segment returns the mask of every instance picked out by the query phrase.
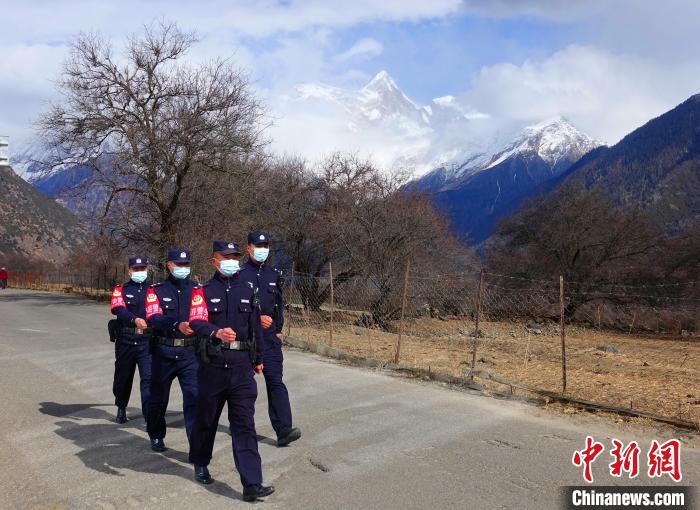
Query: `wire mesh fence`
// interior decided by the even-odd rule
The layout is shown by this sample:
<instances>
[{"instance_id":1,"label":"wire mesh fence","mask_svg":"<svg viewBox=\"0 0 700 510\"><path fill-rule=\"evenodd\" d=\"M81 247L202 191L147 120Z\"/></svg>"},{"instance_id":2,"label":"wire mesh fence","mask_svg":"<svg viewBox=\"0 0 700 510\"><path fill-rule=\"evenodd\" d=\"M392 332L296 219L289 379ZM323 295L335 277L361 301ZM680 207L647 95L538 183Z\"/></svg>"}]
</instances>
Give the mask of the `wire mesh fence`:
<instances>
[{"instance_id":1,"label":"wire mesh fence","mask_svg":"<svg viewBox=\"0 0 700 510\"><path fill-rule=\"evenodd\" d=\"M527 388L554 392L601 404L645 412L700 424L700 288L696 282L663 286L606 286L551 280L517 278L484 271L442 276L425 275L406 266L385 275L370 275L347 278L344 273L333 274L332 264L327 274L318 276L286 271L284 290L286 308L285 333L290 336L331 347L355 355L470 380L476 377L494 390L528 394ZM76 274L27 272L10 274L10 286L75 293L106 298L114 284L127 280L125 269ZM156 282L165 275L155 275Z\"/></svg>"}]
</instances>

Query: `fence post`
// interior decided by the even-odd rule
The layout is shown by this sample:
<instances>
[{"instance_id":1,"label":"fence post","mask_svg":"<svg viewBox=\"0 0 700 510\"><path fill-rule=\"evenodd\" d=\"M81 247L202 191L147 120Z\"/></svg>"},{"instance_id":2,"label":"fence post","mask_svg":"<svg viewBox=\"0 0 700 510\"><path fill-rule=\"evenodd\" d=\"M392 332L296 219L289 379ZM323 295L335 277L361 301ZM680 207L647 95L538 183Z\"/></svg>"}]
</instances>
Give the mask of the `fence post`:
<instances>
[{"instance_id":1,"label":"fence post","mask_svg":"<svg viewBox=\"0 0 700 510\"><path fill-rule=\"evenodd\" d=\"M560 285L560 323L561 345L561 354L562 376L562 393L566 393L567 380L566 365L565 335L565 317L564 294L564 279L561 274L559 279Z\"/></svg>"},{"instance_id":2,"label":"fence post","mask_svg":"<svg viewBox=\"0 0 700 510\"><path fill-rule=\"evenodd\" d=\"M291 322L292 310L293 294L295 286L294 276L295 268L295 263L296 262L292 261L291 274L290 280L289 305L288 311L289 310L288 316L286 317L287 325L287 337L291 336Z\"/></svg>"},{"instance_id":3,"label":"fence post","mask_svg":"<svg viewBox=\"0 0 700 510\"><path fill-rule=\"evenodd\" d=\"M330 340L329 344L332 348L333 344L334 308L334 288L333 279L332 262L329 262L330 293Z\"/></svg>"},{"instance_id":4,"label":"fence post","mask_svg":"<svg viewBox=\"0 0 700 510\"><path fill-rule=\"evenodd\" d=\"M477 304L474 337L472 345L472 354L470 380L473 381L474 377L475 366L476 360L477 344L479 336L479 329L481 312L483 297L484 270L481 267L478 287Z\"/></svg>"},{"instance_id":5,"label":"fence post","mask_svg":"<svg viewBox=\"0 0 700 510\"><path fill-rule=\"evenodd\" d=\"M401 311L400 319L399 330L396 349L394 361L395 364L398 364L400 359L400 354L401 344L403 332L405 311L407 299L407 292L410 268L410 260L407 260L404 278L403 293Z\"/></svg>"}]
</instances>

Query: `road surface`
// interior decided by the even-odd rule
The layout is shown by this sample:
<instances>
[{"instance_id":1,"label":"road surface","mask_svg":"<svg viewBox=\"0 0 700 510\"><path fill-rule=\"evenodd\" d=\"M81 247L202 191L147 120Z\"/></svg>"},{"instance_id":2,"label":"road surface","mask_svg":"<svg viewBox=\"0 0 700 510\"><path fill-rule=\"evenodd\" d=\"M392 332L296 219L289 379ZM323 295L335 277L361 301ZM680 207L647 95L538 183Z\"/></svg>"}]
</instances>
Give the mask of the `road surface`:
<instances>
[{"instance_id":1,"label":"road surface","mask_svg":"<svg viewBox=\"0 0 700 510\"><path fill-rule=\"evenodd\" d=\"M563 416L523 403L506 401L391 376L375 371L343 366L307 353L287 350L285 370L297 424L304 430L303 438L285 449L275 447L266 409L264 380L257 378L260 389L256 417L265 481L278 489L263 505L267 508L329 509L334 508L421 508L528 509L559 508L559 486L582 484L581 471L570 464L573 451L582 448L587 433L608 444L611 437L640 441L644 452L652 439L673 437L673 430L620 424L590 416ZM107 305L66 295L30 291L0 290L0 495L2 508L244 508L238 476L234 469L224 411L210 470L217 482L207 488L194 484L187 454L179 388L174 384L169 416L168 450L164 455L151 452L139 409L138 385L134 387L129 412L133 419L125 425L115 424L112 393L113 347L106 337ZM700 451L695 437L683 444L683 482L694 486L700 479ZM607 475L608 454L593 467L596 484L650 484L645 472L636 481L614 480ZM653 483L669 485L666 477Z\"/></svg>"}]
</instances>

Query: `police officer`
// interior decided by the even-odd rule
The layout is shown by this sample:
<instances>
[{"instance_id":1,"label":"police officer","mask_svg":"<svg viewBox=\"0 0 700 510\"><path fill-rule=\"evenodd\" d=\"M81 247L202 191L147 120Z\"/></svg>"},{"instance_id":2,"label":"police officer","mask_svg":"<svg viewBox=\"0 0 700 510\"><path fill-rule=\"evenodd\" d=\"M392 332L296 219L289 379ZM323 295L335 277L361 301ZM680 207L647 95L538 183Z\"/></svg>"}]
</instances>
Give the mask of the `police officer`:
<instances>
[{"instance_id":1,"label":"police officer","mask_svg":"<svg viewBox=\"0 0 700 510\"><path fill-rule=\"evenodd\" d=\"M280 283L280 273L266 262L269 256L270 238L267 232L254 231L248 234L246 250L249 258L241 270L241 277L246 281L252 282L259 289L259 301L261 312L261 322L264 332L264 376L266 383L269 416L277 437L277 446L285 446L301 437L301 430L292 426L292 415L288 392L283 380L283 364L282 341L284 304L282 298L282 291Z\"/></svg>"},{"instance_id":2,"label":"police officer","mask_svg":"<svg viewBox=\"0 0 700 510\"><path fill-rule=\"evenodd\" d=\"M126 408L130 397L134 375L137 365L139 372L142 410L143 416L147 418L151 377L151 355L149 351L149 341L151 336L146 320L146 293L149 286L145 282L148 277L148 261L146 257L141 256L128 259L130 280L122 285L117 285L113 291L110 305L111 313L117 317L118 324L115 345L115 367L113 389L117 411L116 422L122 424L127 422Z\"/></svg>"},{"instance_id":3,"label":"police officer","mask_svg":"<svg viewBox=\"0 0 700 510\"><path fill-rule=\"evenodd\" d=\"M202 338L206 359L202 357L198 374L199 390L196 418L193 429L189 458L194 465L195 479L202 484L209 484L213 482L207 467L210 461L219 420L224 404L228 403L228 416L232 440L234 461L243 486L243 500L254 501L274 492L274 488L262 485L262 471L254 420L255 403L257 396L257 386L253 374L262 372L263 336L257 304L257 290L239 276L241 251L236 243L225 241L214 241L211 261L217 272L207 283L193 291L190 312L190 327Z\"/></svg>"},{"instance_id":4,"label":"police officer","mask_svg":"<svg viewBox=\"0 0 700 510\"><path fill-rule=\"evenodd\" d=\"M147 295L147 319L153 330L153 369L147 431L150 438L152 450L159 452L165 451L166 422L165 418L172 382L177 377L183 396L183 409L187 438L191 439L197 396L197 360L194 353L195 338L188 322L191 293L196 283L190 280L191 250L171 247L167 252L166 266L169 274L166 280L151 287Z\"/></svg>"}]
</instances>

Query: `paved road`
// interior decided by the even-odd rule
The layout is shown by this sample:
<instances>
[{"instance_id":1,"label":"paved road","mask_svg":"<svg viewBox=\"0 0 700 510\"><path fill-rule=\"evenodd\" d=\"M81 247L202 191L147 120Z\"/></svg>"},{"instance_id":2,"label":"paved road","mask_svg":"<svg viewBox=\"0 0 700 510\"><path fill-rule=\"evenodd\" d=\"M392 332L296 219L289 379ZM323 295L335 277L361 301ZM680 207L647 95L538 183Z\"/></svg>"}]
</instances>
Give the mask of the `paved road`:
<instances>
[{"instance_id":1,"label":"paved road","mask_svg":"<svg viewBox=\"0 0 700 510\"><path fill-rule=\"evenodd\" d=\"M290 447L279 449L274 446L261 379L257 414L265 479L278 489L263 505L268 508L326 509L331 508L558 508L558 486L581 483L581 474L569 463L573 450L581 448L587 433L600 440L612 437L639 440L645 449L652 437L669 437L670 432L623 425L593 417L559 416L529 405L495 399L388 376L377 372L338 365L312 355L291 351L286 354L286 372L296 418L306 435ZM27 291L0 290L0 495L2 508L243 508L238 477L232 466L230 440L222 421L210 470L217 482L208 489L194 484L187 456L179 389L174 390L169 421L176 426L166 437L170 450L163 454L151 453L141 417L121 426L114 423L111 387L114 348L106 339L107 306L69 296ZM700 479L700 450L692 437L683 449L684 482L695 485ZM615 483L606 474L607 458L593 466L597 483ZM138 417L138 390L136 386L129 412ZM644 473L635 484L650 483Z\"/></svg>"}]
</instances>

